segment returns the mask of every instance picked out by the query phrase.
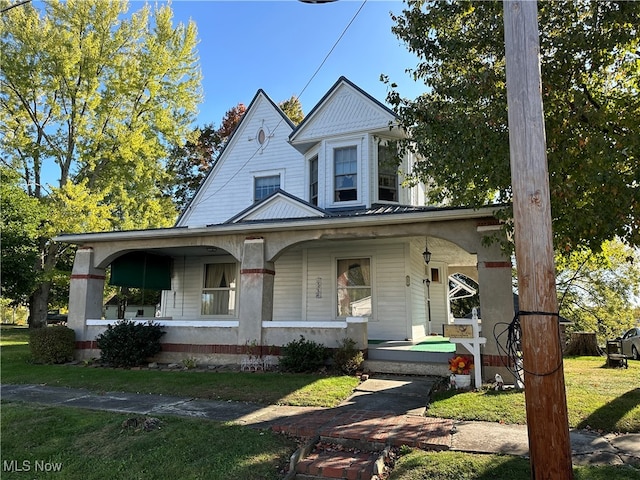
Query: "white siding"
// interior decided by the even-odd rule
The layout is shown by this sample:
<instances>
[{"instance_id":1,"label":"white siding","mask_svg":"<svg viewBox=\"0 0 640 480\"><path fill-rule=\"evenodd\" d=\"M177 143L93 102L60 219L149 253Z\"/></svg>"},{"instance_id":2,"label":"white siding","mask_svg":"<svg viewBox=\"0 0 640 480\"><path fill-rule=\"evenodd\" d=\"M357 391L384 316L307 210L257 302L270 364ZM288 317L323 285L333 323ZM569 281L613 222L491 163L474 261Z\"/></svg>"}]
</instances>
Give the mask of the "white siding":
<instances>
[{"instance_id":1,"label":"white siding","mask_svg":"<svg viewBox=\"0 0 640 480\"><path fill-rule=\"evenodd\" d=\"M306 255L307 259L306 280L304 283L306 287L306 316L305 320L316 321L327 321L336 319L335 292L335 269L332 258L336 250L328 248L315 248L307 250Z\"/></svg>"},{"instance_id":2,"label":"white siding","mask_svg":"<svg viewBox=\"0 0 640 480\"><path fill-rule=\"evenodd\" d=\"M288 143L288 136L292 131L291 127L263 94L259 94L246 113L240 125L211 173L179 222L178 226L200 226L222 223L253 204L254 184L254 177L281 173L281 189L303 199L305 194L304 175L304 157ZM267 142L260 146L256 138L257 133L262 127L268 132Z\"/></svg>"},{"instance_id":3,"label":"white siding","mask_svg":"<svg viewBox=\"0 0 640 480\"><path fill-rule=\"evenodd\" d=\"M277 219L290 218L313 217L318 217L323 216L321 212L290 198L286 198L281 194L276 194L266 202L257 206L255 210L251 210L240 218L242 221L247 220L256 220Z\"/></svg>"},{"instance_id":4,"label":"white siding","mask_svg":"<svg viewBox=\"0 0 640 480\"><path fill-rule=\"evenodd\" d=\"M320 248L308 248L307 253L306 296L306 319L314 321L336 320L336 263L338 258L355 258L366 257L371 259L372 295L373 299L372 306L373 311L368 324L369 339L406 339L408 328L407 289L406 282L405 253L409 248L407 242L399 240L386 242L356 241L345 244Z\"/></svg>"},{"instance_id":5,"label":"white siding","mask_svg":"<svg viewBox=\"0 0 640 480\"><path fill-rule=\"evenodd\" d=\"M297 321L302 320L303 290L303 282L302 284L303 273L302 252L298 251L283 254L275 263L274 294L273 317L273 321Z\"/></svg>"},{"instance_id":6,"label":"white siding","mask_svg":"<svg viewBox=\"0 0 640 480\"><path fill-rule=\"evenodd\" d=\"M282 255L275 264L273 321L329 321L344 320L337 317L336 268L337 258L371 258L372 314L369 318L368 333L370 339L403 340L407 338L418 339L427 334L426 327L427 320L424 279L426 275L422 254L425 239L365 240L325 244L300 250L296 249ZM184 257L175 259L172 283L174 290L164 293L162 315L180 319L224 319L220 317L201 317L200 310L204 265L211 262L213 257ZM441 283L431 283L431 310L433 333L442 333L442 324L447 321L446 265L433 262L429 267L441 269ZM237 306L242 300L242 291L237 291Z\"/></svg>"},{"instance_id":7,"label":"white siding","mask_svg":"<svg viewBox=\"0 0 640 480\"><path fill-rule=\"evenodd\" d=\"M402 241L397 243L380 245L375 249L376 253L376 283L374 297L377 314L375 320L370 322L368 328L369 339L404 340L407 336L409 320L407 308L407 290L411 288L406 285L405 251L409 249L407 243Z\"/></svg>"},{"instance_id":8,"label":"white siding","mask_svg":"<svg viewBox=\"0 0 640 480\"><path fill-rule=\"evenodd\" d=\"M201 317L201 302L204 277L204 265L212 262L213 257L179 257L174 260L172 280L172 291L163 292L162 315L176 319L198 319L202 318L215 319L209 316ZM239 304L239 291L236 290L236 309ZM231 319L230 316L215 317L216 320ZM223 261L230 262L235 262L234 258L230 256ZM220 257L215 257L219 261Z\"/></svg>"},{"instance_id":9,"label":"white siding","mask_svg":"<svg viewBox=\"0 0 640 480\"><path fill-rule=\"evenodd\" d=\"M426 290L426 286L424 282L427 277L426 268L422 254L425 247L425 242L424 238L416 238L411 241L410 268L412 281L411 286L411 297L410 302L412 310L412 326L411 337L414 341L428 334L428 320Z\"/></svg>"},{"instance_id":10,"label":"white siding","mask_svg":"<svg viewBox=\"0 0 640 480\"><path fill-rule=\"evenodd\" d=\"M303 127L295 136L295 143L301 143L305 141L352 133L385 129L394 118L392 114L385 110L348 84L343 83L331 94Z\"/></svg>"}]
</instances>

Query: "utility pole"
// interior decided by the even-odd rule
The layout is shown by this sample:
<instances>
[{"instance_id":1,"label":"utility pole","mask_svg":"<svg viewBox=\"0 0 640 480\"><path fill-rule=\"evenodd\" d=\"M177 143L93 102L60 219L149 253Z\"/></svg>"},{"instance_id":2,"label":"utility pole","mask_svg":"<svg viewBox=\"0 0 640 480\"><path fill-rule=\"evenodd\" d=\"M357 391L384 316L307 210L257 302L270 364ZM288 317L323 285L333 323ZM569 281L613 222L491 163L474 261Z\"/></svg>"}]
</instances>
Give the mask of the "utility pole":
<instances>
[{"instance_id":1,"label":"utility pole","mask_svg":"<svg viewBox=\"0 0 640 480\"><path fill-rule=\"evenodd\" d=\"M533 0L503 0L504 18L509 135L515 233L515 248L518 277L522 335L521 339L524 365L526 409L532 479L543 480L557 479L572 480L573 476L561 345L560 344L550 203L549 180L547 164L539 52L540 48L537 15L537 2Z\"/></svg>"}]
</instances>

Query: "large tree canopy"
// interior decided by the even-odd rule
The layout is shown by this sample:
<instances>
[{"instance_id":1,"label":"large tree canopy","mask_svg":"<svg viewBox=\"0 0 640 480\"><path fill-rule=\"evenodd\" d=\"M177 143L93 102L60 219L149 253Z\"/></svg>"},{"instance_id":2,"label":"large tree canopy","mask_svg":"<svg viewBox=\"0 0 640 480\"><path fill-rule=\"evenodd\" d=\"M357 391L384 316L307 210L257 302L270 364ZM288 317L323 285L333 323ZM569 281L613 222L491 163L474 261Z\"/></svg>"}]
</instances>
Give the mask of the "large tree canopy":
<instances>
[{"instance_id":1,"label":"large tree canopy","mask_svg":"<svg viewBox=\"0 0 640 480\"><path fill-rule=\"evenodd\" d=\"M127 1L73 0L45 0L43 10L27 4L8 10L2 15L0 81L0 134L3 138L2 162L19 174L27 194L41 201L50 213L40 243L41 261L36 267L45 273L54 269L61 249L49 239L61 232L157 227L172 225L176 211L171 199L161 193L168 180L164 162L170 145L181 143L190 129L201 97L200 72L196 49L197 35L195 24L173 26L171 8L166 5L152 10L148 5L129 15ZM50 282L44 281L35 291L30 301L31 314L36 324L45 319Z\"/></svg>"},{"instance_id":2,"label":"large tree canopy","mask_svg":"<svg viewBox=\"0 0 640 480\"><path fill-rule=\"evenodd\" d=\"M599 251L603 242L617 237L631 245L640 246L640 68L640 2L559 1L538 3L541 52L542 83L555 245L562 251L569 252L581 245ZM416 169L416 178L430 183L429 197L432 202L477 206L492 202L510 202L512 197L509 156L502 2L464 2L409 0L402 14L394 17L393 31L421 61L410 72L415 79L425 81L425 94L415 99L402 98L394 89L388 98L401 118L402 125L412 134L413 148L423 157Z\"/></svg>"},{"instance_id":3,"label":"large tree canopy","mask_svg":"<svg viewBox=\"0 0 640 480\"><path fill-rule=\"evenodd\" d=\"M627 329L635 325L637 320L634 304L640 294L640 252L625 246L618 239L604 243L600 252L595 254L585 249L571 251L569 255L557 256L556 263L560 314L573 322L569 331L588 331L597 332L601 345L608 339L615 338Z\"/></svg>"}]
</instances>

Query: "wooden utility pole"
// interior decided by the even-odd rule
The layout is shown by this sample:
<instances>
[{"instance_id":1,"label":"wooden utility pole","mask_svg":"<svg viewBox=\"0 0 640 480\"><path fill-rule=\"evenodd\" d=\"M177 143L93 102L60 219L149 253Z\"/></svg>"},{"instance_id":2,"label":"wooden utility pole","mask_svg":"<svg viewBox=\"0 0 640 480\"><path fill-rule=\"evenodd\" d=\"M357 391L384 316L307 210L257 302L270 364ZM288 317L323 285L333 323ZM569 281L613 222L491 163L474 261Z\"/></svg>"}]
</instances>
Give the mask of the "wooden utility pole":
<instances>
[{"instance_id":1,"label":"wooden utility pole","mask_svg":"<svg viewBox=\"0 0 640 480\"><path fill-rule=\"evenodd\" d=\"M515 248L518 277L520 310L528 313L520 316L522 335L521 339L524 365L526 409L532 479L546 479L572 480L573 476L561 345L559 338L559 329L551 219L549 184L546 154L546 144L541 90L540 49L537 15L537 2L533 0L503 0L504 14L509 135L515 233Z\"/></svg>"}]
</instances>

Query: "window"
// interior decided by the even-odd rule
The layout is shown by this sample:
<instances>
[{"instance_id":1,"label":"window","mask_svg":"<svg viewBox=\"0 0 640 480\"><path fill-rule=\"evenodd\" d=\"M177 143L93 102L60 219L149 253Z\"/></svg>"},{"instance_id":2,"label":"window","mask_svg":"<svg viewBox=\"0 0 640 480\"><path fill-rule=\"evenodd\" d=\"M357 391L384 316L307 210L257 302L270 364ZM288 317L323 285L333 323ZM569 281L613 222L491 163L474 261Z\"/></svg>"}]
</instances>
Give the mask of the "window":
<instances>
[{"instance_id":1,"label":"window","mask_svg":"<svg viewBox=\"0 0 640 480\"><path fill-rule=\"evenodd\" d=\"M395 150L392 145L378 144L378 200L396 202L398 201L398 185L397 162L397 155Z\"/></svg>"},{"instance_id":2,"label":"window","mask_svg":"<svg viewBox=\"0 0 640 480\"><path fill-rule=\"evenodd\" d=\"M371 314L371 297L370 258L357 258L355 259L341 259L337 261L337 317L356 316L367 316Z\"/></svg>"},{"instance_id":3,"label":"window","mask_svg":"<svg viewBox=\"0 0 640 480\"><path fill-rule=\"evenodd\" d=\"M258 132L257 136L257 140L260 145L262 145L264 144L267 137L266 138L266 134L263 128L261 128Z\"/></svg>"},{"instance_id":4,"label":"window","mask_svg":"<svg viewBox=\"0 0 640 480\"><path fill-rule=\"evenodd\" d=\"M316 206L318 205L318 156L314 156L310 161L310 184L309 199L310 203Z\"/></svg>"},{"instance_id":5,"label":"window","mask_svg":"<svg viewBox=\"0 0 640 480\"><path fill-rule=\"evenodd\" d=\"M334 149L335 194L334 201L338 202L353 201L357 200L357 146L349 146L351 147L338 148Z\"/></svg>"},{"instance_id":6,"label":"window","mask_svg":"<svg viewBox=\"0 0 640 480\"><path fill-rule=\"evenodd\" d=\"M236 281L237 269L235 263L205 264L204 287L202 293L202 298L201 315L235 315L235 303Z\"/></svg>"},{"instance_id":7,"label":"window","mask_svg":"<svg viewBox=\"0 0 640 480\"><path fill-rule=\"evenodd\" d=\"M434 283L440 283L440 270L437 268L431 268L430 272L431 276L431 281Z\"/></svg>"},{"instance_id":8,"label":"window","mask_svg":"<svg viewBox=\"0 0 640 480\"><path fill-rule=\"evenodd\" d=\"M280 188L280 175L271 175L273 176L257 177L254 180L254 201L256 202L261 200L267 197L275 191Z\"/></svg>"}]
</instances>

